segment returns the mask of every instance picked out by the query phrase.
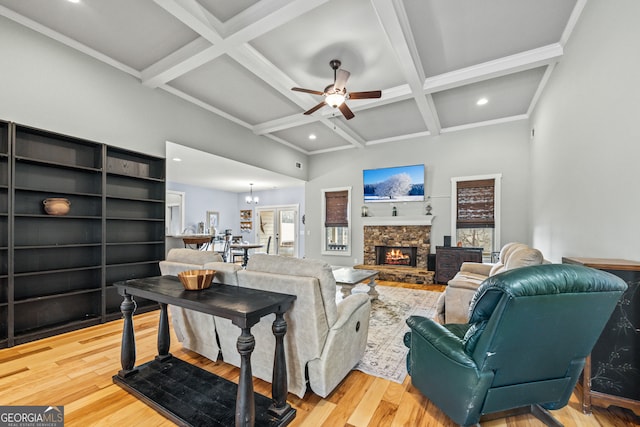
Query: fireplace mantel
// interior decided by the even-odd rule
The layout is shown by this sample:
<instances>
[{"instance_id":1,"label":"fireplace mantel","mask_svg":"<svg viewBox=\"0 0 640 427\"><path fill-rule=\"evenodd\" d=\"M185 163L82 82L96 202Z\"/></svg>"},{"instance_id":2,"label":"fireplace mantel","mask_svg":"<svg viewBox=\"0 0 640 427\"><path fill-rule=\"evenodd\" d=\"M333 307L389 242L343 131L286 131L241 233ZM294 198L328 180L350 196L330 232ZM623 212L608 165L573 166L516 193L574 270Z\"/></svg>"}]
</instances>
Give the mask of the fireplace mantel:
<instances>
[{"instance_id":1,"label":"fireplace mantel","mask_svg":"<svg viewBox=\"0 0 640 427\"><path fill-rule=\"evenodd\" d=\"M432 220L436 217L433 215L423 215L421 216L394 216L382 217L374 216L362 217L363 225L368 226L392 226L415 225L425 225L432 226Z\"/></svg>"}]
</instances>

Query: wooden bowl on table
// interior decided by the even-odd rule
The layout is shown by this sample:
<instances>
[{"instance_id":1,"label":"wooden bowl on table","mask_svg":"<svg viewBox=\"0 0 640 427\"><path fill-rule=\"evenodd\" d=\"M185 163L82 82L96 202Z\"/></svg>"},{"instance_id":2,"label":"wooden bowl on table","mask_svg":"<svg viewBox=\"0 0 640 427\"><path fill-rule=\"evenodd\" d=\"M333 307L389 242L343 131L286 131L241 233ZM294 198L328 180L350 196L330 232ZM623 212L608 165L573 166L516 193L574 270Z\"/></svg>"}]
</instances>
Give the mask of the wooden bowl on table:
<instances>
[{"instance_id":1,"label":"wooden bowl on table","mask_svg":"<svg viewBox=\"0 0 640 427\"><path fill-rule=\"evenodd\" d=\"M217 270L203 269L201 270L189 270L178 273L178 277L181 282L186 290L201 290L206 289L210 287L215 274Z\"/></svg>"}]
</instances>

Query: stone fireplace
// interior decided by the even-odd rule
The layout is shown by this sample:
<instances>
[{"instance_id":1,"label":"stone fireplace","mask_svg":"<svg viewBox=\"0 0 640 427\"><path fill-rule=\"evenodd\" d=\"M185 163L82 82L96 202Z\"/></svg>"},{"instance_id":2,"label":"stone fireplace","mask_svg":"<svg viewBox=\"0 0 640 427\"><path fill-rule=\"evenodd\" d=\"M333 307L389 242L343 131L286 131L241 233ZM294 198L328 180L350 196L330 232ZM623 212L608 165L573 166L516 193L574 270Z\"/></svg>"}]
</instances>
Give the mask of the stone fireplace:
<instances>
[{"instance_id":1,"label":"stone fireplace","mask_svg":"<svg viewBox=\"0 0 640 427\"><path fill-rule=\"evenodd\" d=\"M360 267L375 269L380 271L378 278L382 280L401 281L408 283L427 284L433 283L433 272L427 270L427 262L430 246L431 217L426 216L421 217L363 218L364 226L364 239L363 258L364 264Z\"/></svg>"}]
</instances>

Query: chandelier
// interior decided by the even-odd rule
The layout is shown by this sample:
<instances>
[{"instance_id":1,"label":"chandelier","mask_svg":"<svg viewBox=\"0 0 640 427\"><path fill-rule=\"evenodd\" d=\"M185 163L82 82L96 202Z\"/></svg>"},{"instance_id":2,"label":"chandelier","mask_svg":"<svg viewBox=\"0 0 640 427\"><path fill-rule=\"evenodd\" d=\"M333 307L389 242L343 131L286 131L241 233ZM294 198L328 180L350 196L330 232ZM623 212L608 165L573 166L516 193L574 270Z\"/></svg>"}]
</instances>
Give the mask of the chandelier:
<instances>
[{"instance_id":1,"label":"chandelier","mask_svg":"<svg viewBox=\"0 0 640 427\"><path fill-rule=\"evenodd\" d=\"M246 203L249 204L258 204L259 200L259 198L260 197L256 196L254 198L252 189L253 183L250 183L250 195L245 198Z\"/></svg>"}]
</instances>

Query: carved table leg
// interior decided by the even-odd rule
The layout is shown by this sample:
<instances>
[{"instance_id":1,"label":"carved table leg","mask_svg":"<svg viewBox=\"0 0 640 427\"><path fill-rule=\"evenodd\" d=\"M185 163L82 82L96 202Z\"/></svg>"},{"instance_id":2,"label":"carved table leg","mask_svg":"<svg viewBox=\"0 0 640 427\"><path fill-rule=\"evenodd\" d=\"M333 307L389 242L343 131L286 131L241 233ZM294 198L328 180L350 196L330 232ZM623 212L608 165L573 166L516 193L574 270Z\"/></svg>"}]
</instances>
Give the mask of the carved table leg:
<instances>
[{"instance_id":1,"label":"carved table leg","mask_svg":"<svg viewBox=\"0 0 640 427\"><path fill-rule=\"evenodd\" d=\"M170 341L168 317L167 303L160 303L161 310L160 315L158 330L157 346L158 350L158 354L155 359L161 362L163 362L171 358L173 356L169 353Z\"/></svg>"},{"instance_id":2,"label":"carved table leg","mask_svg":"<svg viewBox=\"0 0 640 427\"><path fill-rule=\"evenodd\" d=\"M137 372L134 368L136 356L135 340L132 316L136 308L136 304L131 295L125 294L124 299L120 307L123 314L124 321L121 348L121 363L122 369L118 372L118 376L123 377L127 377Z\"/></svg>"},{"instance_id":3,"label":"carved table leg","mask_svg":"<svg viewBox=\"0 0 640 427\"><path fill-rule=\"evenodd\" d=\"M281 418L285 414L292 410L286 400L288 391L288 386L286 362L283 340L287 330L287 324L284 318L284 313L276 313L276 318L272 326L272 330L276 340L272 384L272 398L273 402L269 408L269 412Z\"/></svg>"},{"instance_id":4,"label":"carved table leg","mask_svg":"<svg viewBox=\"0 0 640 427\"><path fill-rule=\"evenodd\" d=\"M249 328L242 328L242 332L237 341L237 349L241 356L240 376L238 384L235 417L235 423L236 427L253 427L255 420L255 409L253 385L252 381L251 354L255 347L255 339L251 333Z\"/></svg>"}]
</instances>

